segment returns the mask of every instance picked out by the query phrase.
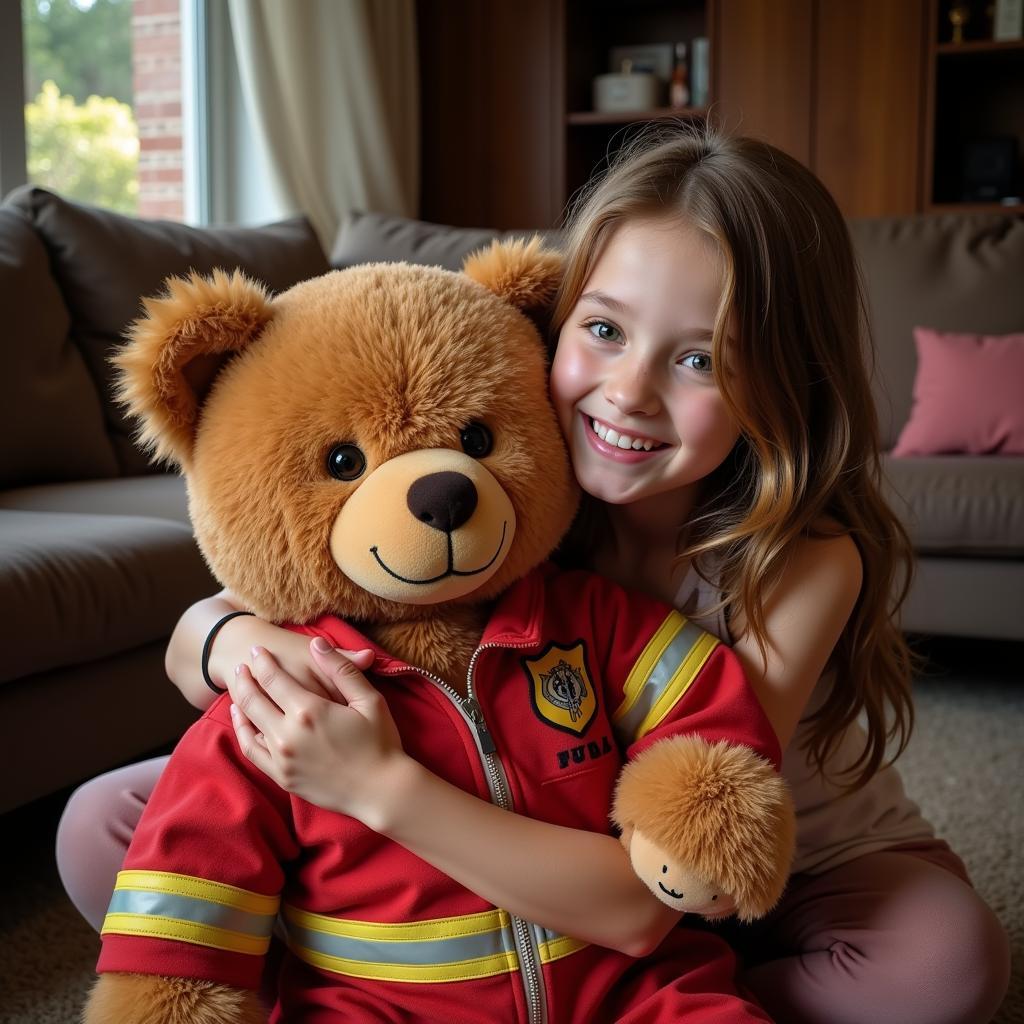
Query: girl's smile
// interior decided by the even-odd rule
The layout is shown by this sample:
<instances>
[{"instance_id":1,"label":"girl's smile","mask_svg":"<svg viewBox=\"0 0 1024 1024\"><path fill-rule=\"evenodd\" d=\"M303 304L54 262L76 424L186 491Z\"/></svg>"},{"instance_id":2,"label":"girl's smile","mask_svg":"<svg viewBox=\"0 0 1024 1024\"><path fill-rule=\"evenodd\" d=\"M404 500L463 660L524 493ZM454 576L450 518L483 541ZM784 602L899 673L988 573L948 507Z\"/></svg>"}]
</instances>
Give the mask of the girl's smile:
<instances>
[{"instance_id":1,"label":"girl's smile","mask_svg":"<svg viewBox=\"0 0 1024 1024\"><path fill-rule=\"evenodd\" d=\"M639 462L658 455L668 447L666 443L641 435L629 434L623 429L617 429L610 424L589 417L580 413L589 428L585 435L595 450L604 456L622 462Z\"/></svg>"}]
</instances>

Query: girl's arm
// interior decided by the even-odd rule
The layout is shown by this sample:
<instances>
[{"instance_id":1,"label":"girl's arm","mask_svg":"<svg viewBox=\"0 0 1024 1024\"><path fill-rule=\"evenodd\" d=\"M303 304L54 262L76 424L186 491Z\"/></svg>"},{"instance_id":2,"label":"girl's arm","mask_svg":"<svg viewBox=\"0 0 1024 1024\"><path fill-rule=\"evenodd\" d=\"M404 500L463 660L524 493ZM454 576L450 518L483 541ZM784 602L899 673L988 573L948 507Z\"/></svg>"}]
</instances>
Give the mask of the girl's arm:
<instances>
[{"instance_id":1,"label":"girl's arm","mask_svg":"<svg viewBox=\"0 0 1024 1024\"><path fill-rule=\"evenodd\" d=\"M271 649L293 677L314 691L326 694L309 655L307 638L292 631L275 626L254 616L238 616L228 621L218 630L210 651L209 674L215 683L225 689L236 665L250 661L252 647L259 646ZM225 614L245 608L228 589L217 594L197 602L188 608L177 623L170 639L165 657L165 668L168 676L189 703L204 712L218 696L207 685L201 674L201 655L208 633Z\"/></svg>"},{"instance_id":2,"label":"girl's arm","mask_svg":"<svg viewBox=\"0 0 1024 1024\"><path fill-rule=\"evenodd\" d=\"M794 734L805 707L857 602L862 580L862 564L855 544L848 535L817 539L804 539L795 544L787 565L765 601L765 624L768 636L768 646L764 658L742 615L734 616L730 624L735 639L733 647L784 751Z\"/></svg>"},{"instance_id":3,"label":"girl's arm","mask_svg":"<svg viewBox=\"0 0 1024 1024\"><path fill-rule=\"evenodd\" d=\"M409 758L396 766L389 783L389 800L378 809L377 831L397 842L489 902L552 930L638 957L653 952L682 915L654 897L637 875L621 842L610 836L550 824L509 812L449 784Z\"/></svg>"},{"instance_id":4,"label":"girl's arm","mask_svg":"<svg viewBox=\"0 0 1024 1024\"><path fill-rule=\"evenodd\" d=\"M264 651L253 658L256 678L244 664L229 682L235 728L244 755L285 789L321 807L348 814L407 848L492 904L558 932L639 957L656 948L681 915L656 899L634 872L624 847L614 837L549 824L501 809L448 783L405 755L385 701L360 672L372 663L372 652L355 652L347 659L317 637L310 647L323 676L346 703L323 700L303 688Z\"/></svg>"}]
</instances>

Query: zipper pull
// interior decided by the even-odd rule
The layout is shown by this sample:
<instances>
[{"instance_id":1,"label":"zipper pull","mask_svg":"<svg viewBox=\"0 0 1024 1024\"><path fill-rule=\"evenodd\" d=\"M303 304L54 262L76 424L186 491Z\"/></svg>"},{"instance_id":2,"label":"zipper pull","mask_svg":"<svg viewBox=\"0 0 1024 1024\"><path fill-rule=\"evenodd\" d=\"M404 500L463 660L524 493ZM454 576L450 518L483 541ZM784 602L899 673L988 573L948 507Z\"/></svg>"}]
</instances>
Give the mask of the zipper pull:
<instances>
[{"instance_id":1,"label":"zipper pull","mask_svg":"<svg viewBox=\"0 0 1024 1024\"><path fill-rule=\"evenodd\" d=\"M485 755L489 755L495 753L497 749L493 739L487 728L481 707L474 698L465 698L462 702L463 709L473 724L475 730L480 741L482 750Z\"/></svg>"}]
</instances>

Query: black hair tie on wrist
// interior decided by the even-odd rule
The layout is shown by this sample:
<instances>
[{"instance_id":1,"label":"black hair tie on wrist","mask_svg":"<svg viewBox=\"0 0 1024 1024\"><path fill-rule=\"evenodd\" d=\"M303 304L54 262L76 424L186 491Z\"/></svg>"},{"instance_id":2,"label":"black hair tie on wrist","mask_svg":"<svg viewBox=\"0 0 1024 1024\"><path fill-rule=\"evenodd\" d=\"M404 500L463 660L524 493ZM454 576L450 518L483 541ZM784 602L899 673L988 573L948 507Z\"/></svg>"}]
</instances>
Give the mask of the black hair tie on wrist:
<instances>
[{"instance_id":1,"label":"black hair tie on wrist","mask_svg":"<svg viewBox=\"0 0 1024 1024\"><path fill-rule=\"evenodd\" d=\"M218 633L226 623L235 617L255 614L251 612L236 610L221 617L213 626L206 637L201 656L201 669L203 678L207 686L218 695L227 692L225 688L218 686L209 675L209 660L214 639Z\"/></svg>"}]
</instances>

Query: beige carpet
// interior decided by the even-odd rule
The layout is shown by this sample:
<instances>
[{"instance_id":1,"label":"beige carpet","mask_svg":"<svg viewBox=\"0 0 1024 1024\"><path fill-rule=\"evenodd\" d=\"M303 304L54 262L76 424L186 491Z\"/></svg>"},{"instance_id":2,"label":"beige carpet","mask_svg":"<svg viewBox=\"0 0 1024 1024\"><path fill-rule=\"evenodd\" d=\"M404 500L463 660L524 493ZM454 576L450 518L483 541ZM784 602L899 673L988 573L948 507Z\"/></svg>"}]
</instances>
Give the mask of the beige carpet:
<instances>
[{"instance_id":1,"label":"beige carpet","mask_svg":"<svg viewBox=\"0 0 1024 1024\"><path fill-rule=\"evenodd\" d=\"M1021 883L1024 821L1020 781L1024 776L1024 645L932 643L933 672L915 686L919 726L901 764L909 790L967 863L977 887L1006 924L1013 942L1014 970L1010 993L996 1019L997 1024L1024 1024L1024 888ZM90 983L99 940L79 918L61 891L52 858L53 830L63 802L58 798L0 818L3 891L0 901L0 1024L72 1024Z\"/></svg>"}]
</instances>

